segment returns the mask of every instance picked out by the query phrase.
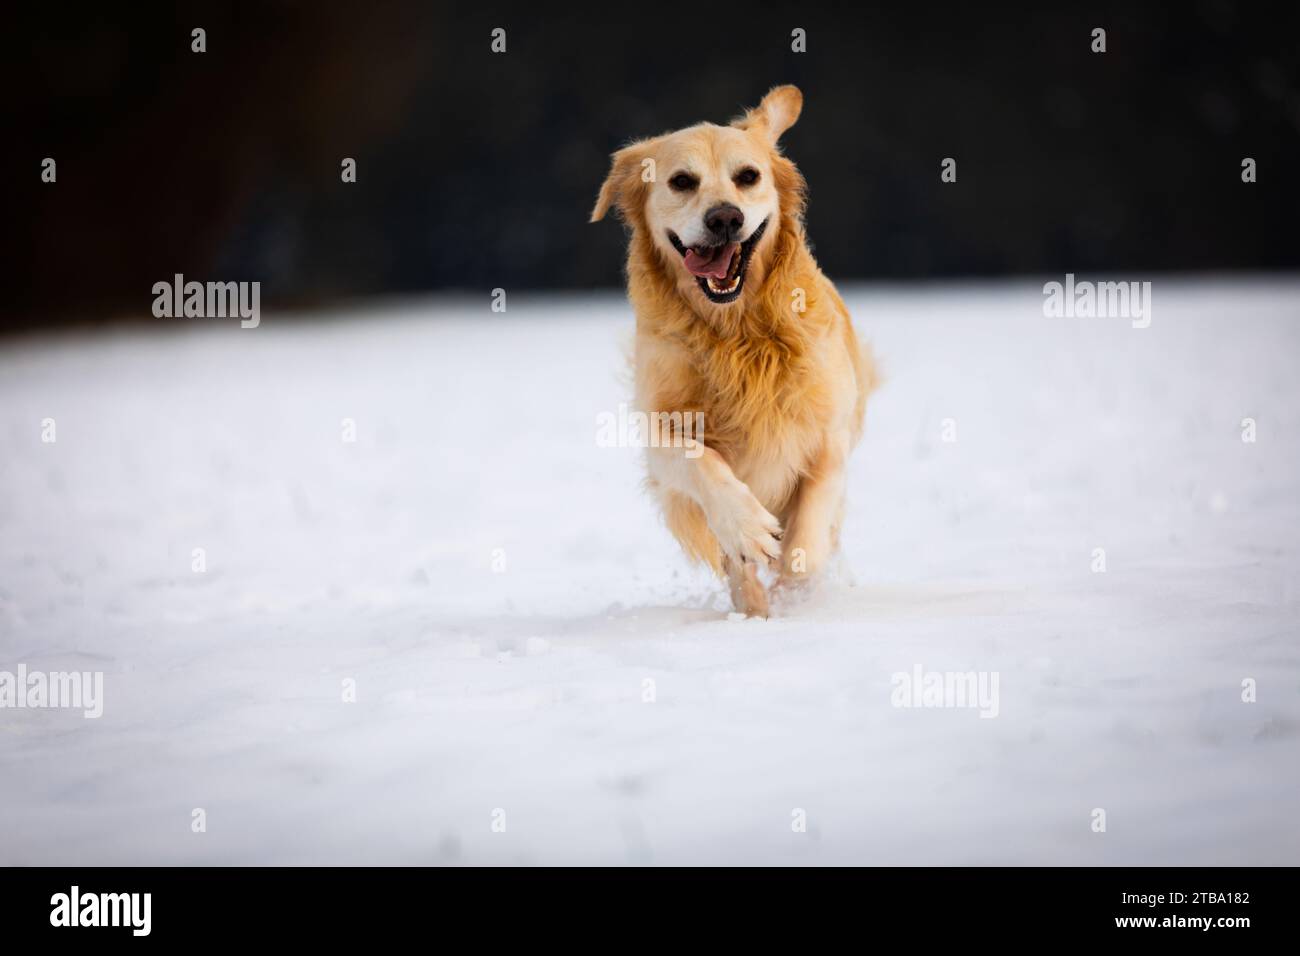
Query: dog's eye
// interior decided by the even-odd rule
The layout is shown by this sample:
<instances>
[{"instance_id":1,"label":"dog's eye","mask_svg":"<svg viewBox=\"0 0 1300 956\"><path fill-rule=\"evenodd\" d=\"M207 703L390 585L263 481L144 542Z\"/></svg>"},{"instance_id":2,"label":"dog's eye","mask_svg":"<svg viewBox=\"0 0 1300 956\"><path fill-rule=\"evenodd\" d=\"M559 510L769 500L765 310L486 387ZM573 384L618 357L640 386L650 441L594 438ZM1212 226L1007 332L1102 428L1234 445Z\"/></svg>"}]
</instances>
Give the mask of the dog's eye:
<instances>
[{"instance_id":1,"label":"dog's eye","mask_svg":"<svg viewBox=\"0 0 1300 956\"><path fill-rule=\"evenodd\" d=\"M694 177L686 173L678 173L669 180L669 187L676 191L689 191L695 189L698 184L698 180Z\"/></svg>"},{"instance_id":2,"label":"dog's eye","mask_svg":"<svg viewBox=\"0 0 1300 956\"><path fill-rule=\"evenodd\" d=\"M738 186L746 187L754 184L759 180L760 176L759 172L755 169L751 167L742 170L735 176L734 180Z\"/></svg>"}]
</instances>

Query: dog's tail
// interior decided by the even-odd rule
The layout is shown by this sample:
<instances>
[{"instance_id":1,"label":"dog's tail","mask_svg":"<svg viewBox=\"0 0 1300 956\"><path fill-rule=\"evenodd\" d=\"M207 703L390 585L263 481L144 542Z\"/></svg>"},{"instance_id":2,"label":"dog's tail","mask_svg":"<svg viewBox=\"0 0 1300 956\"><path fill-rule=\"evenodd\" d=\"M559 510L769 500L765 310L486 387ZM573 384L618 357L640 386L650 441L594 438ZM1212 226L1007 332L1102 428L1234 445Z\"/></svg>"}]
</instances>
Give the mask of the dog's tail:
<instances>
[{"instance_id":1,"label":"dog's tail","mask_svg":"<svg viewBox=\"0 0 1300 956\"><path fill-rule=\"evenodd\" d=\"M846 322L849 352L854 361L854 370L857 381L857 393L854 414L854 444L859 439L864 425L866 407L868 398L883 382L871 345L865 342L859 343L853 333L851 324Z\"/></svg>"},{"instance_id":2,"label":"dog's tail","mask_svg":"<svg viewBox=\"0 0 1300 956\"><path fill-rule=\"evenodd\" d=\"M860 391L864 400L882 384L883 378L875 358L872 346L865 342L860 345Z\"/></svg>"}]
</instances>

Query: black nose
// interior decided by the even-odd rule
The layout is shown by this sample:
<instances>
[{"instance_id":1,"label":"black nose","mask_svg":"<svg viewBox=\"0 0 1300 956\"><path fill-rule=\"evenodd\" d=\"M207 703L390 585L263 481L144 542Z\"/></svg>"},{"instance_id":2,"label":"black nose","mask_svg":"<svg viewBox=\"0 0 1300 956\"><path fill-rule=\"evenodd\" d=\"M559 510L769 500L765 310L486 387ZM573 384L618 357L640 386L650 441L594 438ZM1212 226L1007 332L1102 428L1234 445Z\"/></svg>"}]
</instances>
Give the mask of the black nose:
<instances>
[{"instance_id":1,"label":"black nose","mask_svg":"<svg viewBox=\"0 0 1300 956\"><path fill-rule=\"evenodd\" d=\"M728 204L723 204L714 207L705 213L704 220L707 230L720 242L729 242L734 240L739 233L744 223L744 217L742 211L734 205Z\"/></svg>"}]
</instances>

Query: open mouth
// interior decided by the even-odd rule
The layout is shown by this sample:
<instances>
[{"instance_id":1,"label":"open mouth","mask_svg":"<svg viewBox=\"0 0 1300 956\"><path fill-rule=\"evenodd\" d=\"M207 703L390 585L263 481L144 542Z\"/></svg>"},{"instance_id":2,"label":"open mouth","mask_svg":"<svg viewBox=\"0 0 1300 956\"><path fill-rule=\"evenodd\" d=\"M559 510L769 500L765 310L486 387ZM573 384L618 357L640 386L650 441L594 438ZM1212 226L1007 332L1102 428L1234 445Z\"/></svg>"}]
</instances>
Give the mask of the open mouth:
<instances>
[{"instance_id":1,"label":"open mouth","mask_svg":"<svg viewBox=\"0 0 1300 956\"><path fill-rule=\"evenodd\" d=\"M754 249L765 231L768 220L764 220L744 242L733 242L710 246L697 245L687 248L671 230L667 233L669 240L683 258L687 269L695 276L702 291L709 300L715 303L726 303L735 300L742 291L748 265Z\"/></svg>"}]
</instances>

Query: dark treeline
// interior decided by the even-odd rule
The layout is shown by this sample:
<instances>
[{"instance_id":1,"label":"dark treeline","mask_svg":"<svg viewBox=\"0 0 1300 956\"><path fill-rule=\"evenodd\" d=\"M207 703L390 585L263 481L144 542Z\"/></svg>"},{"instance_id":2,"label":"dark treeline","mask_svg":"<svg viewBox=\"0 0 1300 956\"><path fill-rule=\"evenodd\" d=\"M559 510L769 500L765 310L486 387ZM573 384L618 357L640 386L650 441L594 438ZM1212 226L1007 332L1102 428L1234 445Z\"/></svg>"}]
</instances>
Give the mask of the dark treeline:
<instances>
[{"instance_id":1,"label":"dark treeline","mask_svg":"<svg viewBox=\"0 0 1300 956\"><path fill-rule=\"evenodd\" d=\"M152 284L173 276L262 281L265 303L313 303L341 297L438 289L587 288L618 283L623 243L615 225L585 223L610 151L628 139L707 119L722 123L778 82L798 83L807 96L804 115L785 143L811 183L810 232L820 260L834 278L907 278L1106 271L1293 269L1300 264L1294 219L1300 206L1300 18L1288 6L1223 2L1169 4L1093 3L1077 7L902 4L871 10L852 5L607 5L563 15L535 6L319 3L98 5L82 16L52 5L27 5L13 28L16 115L8 260L16 276L0 318L10 325L147 313ZM957 183L939 180L944 157L957 159ZM1257 183L1240 181L1245 156L1257 161ZM43 158L56 159L56 183L41 182ZM345 157L357 162L357 182L340 181ZM496 27L506 29L506 53L490 50ZM206 53L191 51L194 28L205 30ZM795 28L806 31L807 52L790 49ZM1106 30L1106 53L1092 52L1097 26Z\"/></svg>"}]
</instances>

